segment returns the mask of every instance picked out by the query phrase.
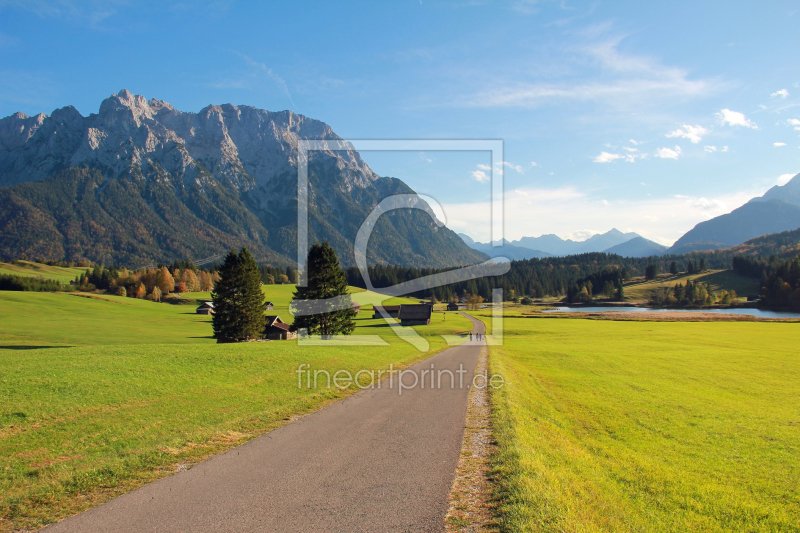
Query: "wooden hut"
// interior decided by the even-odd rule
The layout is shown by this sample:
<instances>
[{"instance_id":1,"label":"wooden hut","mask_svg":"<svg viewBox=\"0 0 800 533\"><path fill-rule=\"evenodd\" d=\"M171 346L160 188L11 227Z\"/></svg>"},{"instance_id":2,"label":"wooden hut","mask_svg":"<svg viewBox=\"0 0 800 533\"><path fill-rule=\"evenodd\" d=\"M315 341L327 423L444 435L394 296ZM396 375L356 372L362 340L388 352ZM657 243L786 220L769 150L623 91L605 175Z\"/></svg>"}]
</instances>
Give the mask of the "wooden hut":
<instances>
[{"instance_id":1,"label":"wooden hut","mask_svg":"<svg viewBox=\"0 0 800 533\"><path fill-rule=\"evenodd\" d=\"M214 314L214 306L213 302L206 301L201 304L196 310L197 315L198 314L210 315Z\"/></svg>"},{"instance_id":2,"label":"wooden hut","mask_svg":"<svg viewBox=\"0 0 800 533\"><path fill-rule=\"evenodd\" d=\"M270 340L287 340L296 338L296 332L290 331L290 326L282 321L282 319L278 316L265 316L266 323L264 333L266 338Z\"/></svg>"},{"instance_id":3,"label":"wooden hut","mask_svg":"<svg viewBox=\"0 0 800 533\"><path fill-rule=\"evenodd\" d=\"M398 316L402 326L425 325L431 324L430 323L433 305L425 303L427 304L412 304L408 305L404 304L400 306L400 310Z\"/></svg>"}]
</instances>

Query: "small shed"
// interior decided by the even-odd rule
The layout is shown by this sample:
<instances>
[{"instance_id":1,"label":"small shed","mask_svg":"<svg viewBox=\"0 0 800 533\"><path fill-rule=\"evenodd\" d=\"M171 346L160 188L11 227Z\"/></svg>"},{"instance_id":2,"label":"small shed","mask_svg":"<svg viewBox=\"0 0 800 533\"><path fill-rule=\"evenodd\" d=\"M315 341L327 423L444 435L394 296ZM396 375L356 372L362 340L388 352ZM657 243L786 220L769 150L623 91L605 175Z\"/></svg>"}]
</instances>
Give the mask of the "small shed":
<instances>
[{"instance_id":1,"label":"small shed","mask_svg":"<svg viewBox=\"0 0 800 533\"><path fill-rule=\"evenodd\" d=\"M433 305L425 303L427 304L412 304L408 305L404 304L400 306L400 310L398 316L402 326L425 325L431 324L430 323Z\"/></svg>"},{"instance_id":2,"label":"small shed","mask_svg":"<svg viewBox=\"0 0 800 533\"><path fill-rule=\"evenodd\" d=\"M206 301L201 304L196 310L197 315L198 314L210 315L214 314L214 306L213 302Z\"/></svg>"},{"instance_id":3,"label":"small shed","mask_svg":"<svg viewBox=\"0 0 800 533\"><path fill-rule=\"evenodd\" d=\"M450 311L458 311L459 309L459 308L458 304L452 302L447 305L447 310Z\"/></svg>"},{"instance_id":4,"label":"small shed","mask_svg":"<svg viewBox=\"0 0 800 533\"><path fill-rule=\"evenodd\" d=\"M383 306L375 305L374 310L373 319L383 318L383 314L380 313L381 309L390 317L397 318L400 310L401 305L387 306Z\"/></svg>"},{"instance_id":5,"label":"small shed","mask_svg":"<svg viewBox=\"0 0 800 533\"><path fill-rule=\"evenodd\" d=\"M282 319L278 316L265 316L265 321L266 321L264 333L266 338L270 340L288 340L296 338L296 332L290 331L290 326L282 321Z\"/></svg>"},{"instance_id":6,"label":"small shed","mask_svg":"<svg viewBox=\"0 0 800 533\"><path fill-rule=\"evenodd\" d=\"M269 301L268 301L264 303L264 309L267 310L273 310L274 306L273 302Z\"/></svg>"}]
</instances>

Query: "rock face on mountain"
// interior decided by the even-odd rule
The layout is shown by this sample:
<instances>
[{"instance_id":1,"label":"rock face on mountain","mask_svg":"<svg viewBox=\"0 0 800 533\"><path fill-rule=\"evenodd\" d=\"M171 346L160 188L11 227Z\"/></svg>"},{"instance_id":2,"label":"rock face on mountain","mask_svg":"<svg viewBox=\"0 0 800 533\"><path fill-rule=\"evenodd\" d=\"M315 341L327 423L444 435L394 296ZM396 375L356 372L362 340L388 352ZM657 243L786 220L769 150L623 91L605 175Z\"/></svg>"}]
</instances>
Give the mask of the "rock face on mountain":
<instances>
[{"instance_id":1,"label":"rock face on mountain","mask_svg":"<svg viewBox=\"0 0 800 533\"><path fill-rule=\"evenodd\" d=\"M74 260L82 259L129 264L199 258L242 245L252 248L260 260L288 264L296 254L298 139L341 140L327 124L288 111L270 112L247 106L208 106L198 113L182 112L165 102L121 91L102 102L99 113L84 117L72 106L32 117L19 113L0 120L0 254L4 258L24 256ZM309 242L329 240L345 265L353 265L352 243L362 222L381 199L394 194L414 194L401 180L377 176L354 150L323 150L309 152ZM432 268L476 263L487 256L470 249L449 228L440 228L421 211L401 210L381 217L372 235L368 256L370 261Z\"/></svg>"},{"instance_id":2,"label":"rock face on mountain","mask_svg":"<svg viewBox=\"0 0 800 533\"><path fill-rule=\"evenodd\" d=\"M800 225L800 173L785 185L773 187L761 197L754 198L744 205L730 213L700 223L680 238L666 253L672 254L680 254L692 251L727 248L741 244L748 240L762 235L797 229Z\"/></svg>"}]
</instances>

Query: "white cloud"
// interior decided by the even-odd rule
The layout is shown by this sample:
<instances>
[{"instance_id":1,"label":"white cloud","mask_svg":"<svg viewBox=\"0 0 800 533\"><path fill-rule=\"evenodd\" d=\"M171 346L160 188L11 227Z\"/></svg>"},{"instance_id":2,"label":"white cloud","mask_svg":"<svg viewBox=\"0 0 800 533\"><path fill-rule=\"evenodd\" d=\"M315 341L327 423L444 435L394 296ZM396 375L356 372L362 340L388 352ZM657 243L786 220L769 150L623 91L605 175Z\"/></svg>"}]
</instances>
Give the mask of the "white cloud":
<instances>
[{"instance_id":1,"label":"white cloud","mask_svg":"<svg viewBox=\"0 0 800 533\"><path fill-rule=\"evenodd\" d=\"M677 137L689 139L694 144L699 143L702 139L701 135L706 135L709 131L701 126L684 125L681 127L674 131L667 133L666 137L670 138Z\"/></svg>"},{"instance_id":2,"label":"white cloud","mask_svg":"<svg viewBox=\"0 0 800 533\"><path fill-rule=\"evenodd\" d=\"M789 182L796 174L788 173L790 174L783 174L778 177L775 183L778 185L782 186Z\"/></svg>"},{"instance_id":3,"label":"white cloud","mask_svg":"<svg viewBox=\"0 0 800 533\"><path fill-rule=\"evenodd\" d=\"M477 181L482 183L485 182L489 181L490 177L483 171L481 170L477 170L471 172L472 177Z\"/></svg>"},{"instance_id":4,"label":"white cloud","mask_svg":"<svg viewBox=\"0 0 800 533\"><path fill-rule=\"evenodd\" d=\"M782 89L775 92L770 95L772 97L777 97L786 98L790 95L786 89Z\"/></svg>"},{"instance_id":5,"label":"white cloud","mask_svg":"<svg viewBox=\"0 0 800 533\"><path fill-rule=\"evenodd\" d=\"M550 233L583 241L594 233L608 231L611 227L628 228L652 240L669 245L698 223L726 213L746 203L750 198L763 194L766 188L743 191L720 197L705 198L681 196L646 198L639 200L615 200L607 205L602 202L602 197L593 197L572 187L564 187L556 189L525 188L507 192L504 207L507 220L515 222L505 227L505 238L515 240L525 236L537 236ZM450 229L468 234L480 242L488 242L490 233L490 202L446 204L444 208Z\"/></svg>"},{"instance_id":6,"label":"white cloud","mask_svg":"<svg viewBox=\"0 0 800 533\"><path fill-rule=\"evenodd\" d=\"M705 152L712 153L717 151L717 150L716 146L705 146L704 149Z\"/></svg>"},{"instance_id":7,"label":"white cloud","mask_svg":"<svg viewBox=\"0 0 800 533\"><path fill-rule=\"evenodd\" d=\"M433 159L426 155L425 152L420 152L419 157L420 155L420 159L429 163L433 163Z\"/></svg>"},{"instance_id":8,"label":"white cloud","mask_svg":"<svg viewBox=\"0 0 800 533\"><path fill-rule=\"evenodd\" d=\"M638 150L637 148L625 147L623 147L623 149L629 152L637 152Z\"/></svg>"},{"instance_id":9,"label":"white cloud","mask_svg":"<svg viewBox=\"0 0 800 533\"><path fill-rule=\"evenodd\" d=\"M757 125L745 117L743 113L733 111L729 109L722 109L721 111L715 114L721 124L732 126L741 126L754 129L758 129Z\"/></svg>"},{"instance_id":10,"label":"white cloud","mask_svg":"<svg viewBox=\"0 0 800 533\"><path fill-rule=\"evenodd\" d=\"M488 171L492 169L491 168L489 165L479 164L478 163L477 168L480 170Z\"/></svg>"},{"instance_id":11,"label":"white cloud","mask_svg":"<svg viewBox=\"0 0 800 533\"><path fill-rule=\"evenodd\" d=\"M623 155L615 154L603 151L600 155L596 156L592 161L599 163L607 163L623 158Z\"/></svg>"},{"instance_id":12,"label":"white cloud","mask_svg":"<svg viewBox=\"0 0 800 533\"><path fill-rule=\"evenodd\" d=\"M788 119L786 123L792 126L794 126L795 131L800 131L800 120L796 119Z\"/></svg>"},{"instance_id":13,"label":"white cloud","mask_svg":"<svg viewBox=\"0 0 800 533\"><path fill-rule=\"evenodd\" d=\"M625 54L617 50L623 37L617 37L579 48L571 48L568 56L560 60L559 69L564 70L564 63L572 62L584 68L588 59L599 71L595 77L584 82L574 83L567 81L556 83L526 79L495 79L483 89L453 100L452 104L471 107L510 107L535 108L547 102L561 100L606 102L628 108L632 102L650 103L661 97L666 98L701 96L714 92L722 84L714 80L691 80L687 71L683 69L664 65L649 57Z\"/></svg>"},{"instance_id":14,"label":"white cloud","mask_svg":"<svg viewBox=\"0 0 800 533\"><path fill-rule=\"evenodd\" d=\"M775 147L781 147L786 146L786 143L778 142L776 142L772 145Z\"/></svg>"},{"instance_id":15,"label":"white cloud","mask_svg":"<svg viewBox=\"0 0 800 533\"><path fill-rule=\"evenodd\" d=\"M512 169L521 174L524 173L524 168L520 165L515 165L507 161L503 161L496 164L508 167Z\"/></svg>"},{"instance_id":16,"label":"white cloud","mask_svg":"<svg viewBox=\"0 0 800 533\"><path fill-rule=\"evenodd\" d=\"M539 166L538 163L534 162L531 162L531 166L533 167L537 167Z\"/></svg>"},{"instance_id":17,"label":"white cloud","mask_svg":"<svg viewBox=\"0 0 800 533\"><path fill-rule=\"evenodd\" d=\"M657 149L655 156L656 157L664 159L678 159L682 152L681 148L677 145L674 150L667 148L661 148Z\"/></svg>"},{"instance_id":18,"label":"white cloud","mask_svg":"<svg viewBox=\"0 0 800 533\"><path fill-rule=\"evenodd\" d=\"M630 139L629 142L635 146L641 144L641 142L639 141L633 140L635 139Z\"/></svg>"},{"instance_id":19,"label":"white cloud","mask_svg":"<svg viewBox=\"0 0 800 533\"><path fill-rule=\"evenodd\" d=\"M723 152L727 152L729 148L727 147L729 146L724 146L721 151Z\"/></svg>"},{"instance_id":20,"label":"white cloud","mask_svg":"<svg viewBox=\"0 0 800 533\"><path fill-rule=\"evenodd\" d=\"M607 206L611 204L606 200L604 199L600 201L602 202L602 203Z\"/></svg>"}]
</instances>

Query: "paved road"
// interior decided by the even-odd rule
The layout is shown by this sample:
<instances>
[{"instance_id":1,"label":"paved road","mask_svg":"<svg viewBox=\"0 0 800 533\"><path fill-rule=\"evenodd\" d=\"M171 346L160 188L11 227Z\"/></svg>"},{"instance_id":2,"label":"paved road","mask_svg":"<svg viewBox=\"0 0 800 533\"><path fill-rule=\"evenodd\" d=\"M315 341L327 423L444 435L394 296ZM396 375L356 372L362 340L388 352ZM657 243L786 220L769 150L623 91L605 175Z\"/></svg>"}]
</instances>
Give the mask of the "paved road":
<instances>
[{"instance_id":1,"label":"paved road","mask_svg":"<svg viewBox=\"0 0 800 533\"><path fill-rule=\"evenodd\" d=\"M477 342L451 348L411 368L418 374L431 368L456 372L463 364L464 387L459 389L458 374L451 390L449 376L444 374L442 388L418 387L400 392L395 379L390 389L385 382L381 389L368 389L173 476L167 477L47 528L46 532L290 532L294 533L313 532L441 532L462 441L468 397L468 385L472 380L481 348ZM473 319L476 332L483 332L483 324ZM407 374L404 382L411 385L415 379Z\"/></svg>"}]
</instances>

